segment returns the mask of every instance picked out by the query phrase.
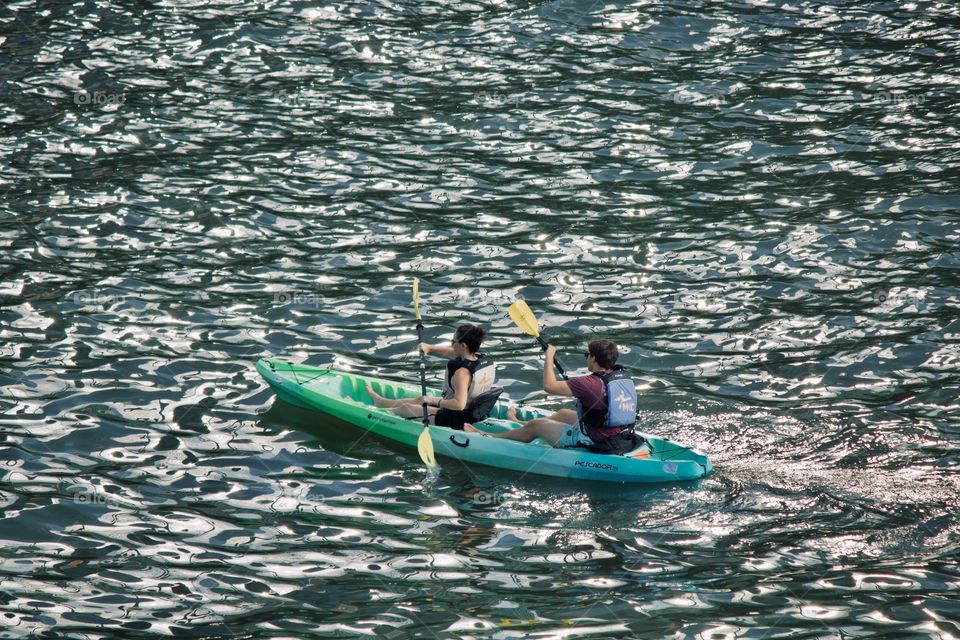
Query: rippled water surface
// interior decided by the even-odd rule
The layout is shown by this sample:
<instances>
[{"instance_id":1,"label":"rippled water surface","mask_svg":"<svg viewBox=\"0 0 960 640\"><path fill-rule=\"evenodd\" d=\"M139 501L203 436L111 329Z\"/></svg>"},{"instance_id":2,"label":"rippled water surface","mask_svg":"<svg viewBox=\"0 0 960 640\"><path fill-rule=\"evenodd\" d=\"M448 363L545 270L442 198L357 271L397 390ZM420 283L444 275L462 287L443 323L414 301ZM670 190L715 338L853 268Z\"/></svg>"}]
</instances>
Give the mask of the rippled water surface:
<instances>
[{"instance_id":1,"label":"rippled water surface","mask_svg":"<svg viewBox=\"0 0 960 640\"><path fill-rule=\"evenodd\" d=\"M0 10L0 637L487 638L954 638L960 635L960 420L959 9L949 2L480 1L476 2L144 2L23 0ZM253 367L265 355L411 380L417 376L409 282L418 275L428 338L442 342L462 320L483 321L511 397L546 407L561 406L541 393L538 350L505 316L510 301L525 298L572 367L591 335L616 339L640 384L643 428L709 452L717 471L700 483L633 488L579 485L447 463L431 483L415 453L276 401Z\"/></svg>"}]
</instances>

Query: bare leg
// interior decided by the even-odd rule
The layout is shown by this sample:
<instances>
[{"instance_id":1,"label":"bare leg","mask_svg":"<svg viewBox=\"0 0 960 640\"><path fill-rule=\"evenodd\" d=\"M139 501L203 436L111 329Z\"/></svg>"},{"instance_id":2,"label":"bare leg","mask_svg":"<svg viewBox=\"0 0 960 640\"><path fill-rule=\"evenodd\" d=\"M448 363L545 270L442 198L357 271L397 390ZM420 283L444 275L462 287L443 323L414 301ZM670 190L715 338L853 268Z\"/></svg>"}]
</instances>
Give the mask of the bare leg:
<instances>
[{"instance_id":1,"label":"bare leg","mask_svg":"<svg viewBox=\"0 0 960 640\"><path fill-rule=\"evenodd\" d=\"M376 393L368 383L367 390L377 407L389 409L401 417L407 418L422 417L423 413L422 404L409 398L399 399L388 399ZM428 414L432 424L434 414L436 414L438 408L434 406L428 406Z\"/></svg>"},{"instance_id":2,"label":"bare leg","mask_svg":"<svg viewBox=\"0 0 960 640\"><path fill-rule=\"evenodd\" d=\"M572 409L561 409L545 419L563 423L566 425L576 425L580 422L576 411Z\"/></svg>"},{"instance_id":3,"label":"bare leg","mask_svg":"<svg viewBox=\"0 0 960 640\"><path fill-rule=\"evenodd\" d=\"M370 384L367 384L366 389L368 393L374 401L374 403L377 407L384 408L389 408L391 409L402 404L409 404L411 399L388 399L375 392Z\"/></svg>"},{"instance_id":4,"label":"bare leg","mask_svg":"<svg viewBox=\"0 0 960 640\"><path fill-rule=\"evenodd\" d=\"M528 421L518 428L499 433L491 433L483 431L468 423L464 427L464 431L486 435L493 437L518 441L528 443L537 438L541 438L552 446L557 446L565 431L572 427L564 423L544 418L539 418Z\"/></svg>"},{"instance_id":5,"label":"bare leg","mask_svg":"<svg viewBox=\"0 0 960 640\"><path fill-rule=\"evenodd\" d=\"M555 422L560 422L567 425L577 425L579 421L576 411L571 409L562 409L545 418L536 418L549 420ZM508 408L507 413L507 419L514 422L524 425L530 422L530 420L521 420L517 417L515 404L511 403Z\"/></svg>"},{"instance_id":6,"label":"bare leg","mask_svg":"<svg viewBox=\"0 0 960 640\"><path fill-rule=\"evenodd\" d=\"M385 407L392 411L397 415L404 418L409 418L422 417L423 413L423 405L419 403L406 401L406 402L389 407ZM437 411L437 407L432 406L428 406L428 415L432 424L433 418Z\"/></svg>"}]
</instances>

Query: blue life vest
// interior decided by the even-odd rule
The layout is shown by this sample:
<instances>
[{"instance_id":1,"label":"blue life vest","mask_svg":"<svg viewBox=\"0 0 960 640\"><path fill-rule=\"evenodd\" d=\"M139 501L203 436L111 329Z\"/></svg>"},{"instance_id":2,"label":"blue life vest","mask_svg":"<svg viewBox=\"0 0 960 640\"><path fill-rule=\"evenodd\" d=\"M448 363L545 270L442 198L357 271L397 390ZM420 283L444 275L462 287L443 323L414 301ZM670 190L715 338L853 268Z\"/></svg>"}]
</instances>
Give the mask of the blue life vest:
<instances>
[{"instance_id":1,"label":"blue life vest","mask_svg":"<svg viewBox=\"0 0 960 640\"><path fill-rule=\"evenodd\" d=\"M629 429L635 427L638 403L635 385L630 376L622 366L616 364L609 373L594 372L604 383L604 393L605 406L599 406L589 409L584 408L582 403L578 398L576 405L581 431L587 435L587 429L606 428L614 428Z\"/></svg>"}]
</instances>

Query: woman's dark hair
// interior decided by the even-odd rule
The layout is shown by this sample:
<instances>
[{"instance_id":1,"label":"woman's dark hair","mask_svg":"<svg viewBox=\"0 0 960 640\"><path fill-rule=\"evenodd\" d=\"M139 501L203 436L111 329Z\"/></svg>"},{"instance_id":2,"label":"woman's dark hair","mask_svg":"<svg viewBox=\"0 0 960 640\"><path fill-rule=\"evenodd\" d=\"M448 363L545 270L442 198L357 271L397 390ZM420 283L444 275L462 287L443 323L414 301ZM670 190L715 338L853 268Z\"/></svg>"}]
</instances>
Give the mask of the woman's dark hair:
<instances>
[{"instance_id":1,"label":"woman's dark hair","mask_svg":"<svg viewBox=\"0 0 960 640\"><path fill-rule=\"evenodd\" d=\"M465 324L458 327L454 335L453 340L457 342L461 342L465 344L471 353L475 353L479 350L480 346L484 339L486 334L482 328L478 326L470 324Z\"/></svg>"},{"instance_id":2,"label":"woman's dark hair","mask_svg":"<svg viewBox=\"0 0 960 640\"><path fill-rule=\"evenodd\" d=\"M598 365L604 369L611 369L616 363L618 356L618 349L616 344L609 340L599 339L588 342L588 351L595 359Z\"/></svg>"}]
</instances>

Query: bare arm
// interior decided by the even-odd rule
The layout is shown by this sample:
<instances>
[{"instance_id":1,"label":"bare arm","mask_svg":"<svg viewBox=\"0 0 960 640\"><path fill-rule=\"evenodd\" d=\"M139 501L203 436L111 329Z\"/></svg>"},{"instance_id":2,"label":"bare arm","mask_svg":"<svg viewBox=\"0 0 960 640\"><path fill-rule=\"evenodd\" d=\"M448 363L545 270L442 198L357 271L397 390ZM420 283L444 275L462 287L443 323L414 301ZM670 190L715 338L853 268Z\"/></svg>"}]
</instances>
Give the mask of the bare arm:
<instances>
[{"instance_id":1,"label":"bare arm","mask_svg":"<svg viewBox=\"0 0 960 640\"><path fill-rule=\"evenodd\" d=\"M546 392L555 395L574 396L566 381L557 380L554 373L554 356L556 349L551 345L547 347L543 376L543 387Z\"/></svg>"},{"instance_id":2,"label":"bare arm","mask_svg":"<svg viewBox=\"0 0 960 640\"><path fill-rule=\"evenodd\" d=\"M451 382L454 390L454 397L447 399L439 399L436 405L438 407L456 411L463 411L467 405L467 401L470 382L470 372L465 368L460 368L454 374Z\"/></svg>"},{"instance_id":3,"label":"bare arm","mask_svg":"<svg viewBox=\"0 0 960 640\"><path fill-rule=\"evenodd\" d=\"M425 343L420 343L419 347L425 354L429 354L433 353L442 357L451 358L455 357L455 353L453 349L450 345L446 345L440 344L436 345L432 345Z\"/></svg>"}]
</instances>

